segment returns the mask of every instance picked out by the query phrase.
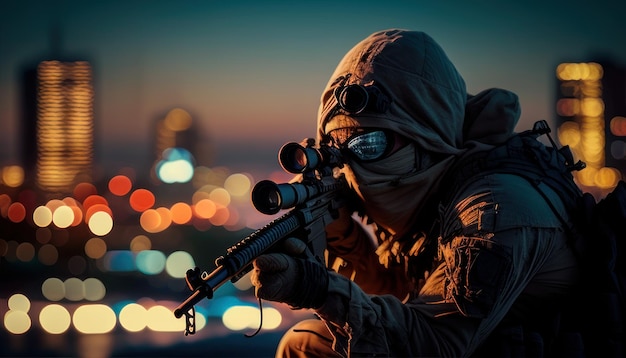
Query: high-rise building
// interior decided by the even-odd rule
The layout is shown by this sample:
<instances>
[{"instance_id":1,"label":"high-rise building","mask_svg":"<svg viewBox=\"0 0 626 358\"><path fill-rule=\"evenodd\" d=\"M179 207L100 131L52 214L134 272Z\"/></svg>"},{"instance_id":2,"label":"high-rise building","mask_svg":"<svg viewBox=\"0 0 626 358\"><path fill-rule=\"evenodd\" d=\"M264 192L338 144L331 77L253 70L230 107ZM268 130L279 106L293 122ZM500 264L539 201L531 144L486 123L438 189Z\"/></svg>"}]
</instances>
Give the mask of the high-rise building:
<instances>
[{"instance_id":1,"label":"high-rise building","mask_svg":"<svg viewBox=\"0 0 626 358\"><path fill-rule=\"evenodd\" d=\"M202 136L202 131L199 124L187 110L178 107L170 110L162 117L158 118L155 125L154 164L152 173L159 182L171 183L178 182L186 182L191 180L196 166L207 166L211 164L212 151L210 147L210 141Z\"/></svg>"},{"instance_id":2,"label":"high-rise building","mask_svg":"<svg viewBox=\"0 0 626 358\"><path fill-rule=\"evenodd\" d=\"M591 61L578 63L560 63L556 69L557 84L556 117L558 128L558 136L561 144L570 146L576 158L585 161L587 168L573 173L578 184L583 190L588 191L600 198L609 193L626 174L626 97L625 93L626 81L623 70L606 61Z\"/></svg>"},{"instance_id":3,"label":"high-rise building","mask_svg":"<svg viewBox=\"0 0 626 358\"><path fill-rule=\"evenodd\" d=\"M40 62L37 69L37 121L36 132L37 148L36 169L38 187L46 192L59 193L69 192L77 182L84 181L92 182L93 150L94 93L91 65L86 61L63 62L52 60Z\"/></svg>"}]
</instances>

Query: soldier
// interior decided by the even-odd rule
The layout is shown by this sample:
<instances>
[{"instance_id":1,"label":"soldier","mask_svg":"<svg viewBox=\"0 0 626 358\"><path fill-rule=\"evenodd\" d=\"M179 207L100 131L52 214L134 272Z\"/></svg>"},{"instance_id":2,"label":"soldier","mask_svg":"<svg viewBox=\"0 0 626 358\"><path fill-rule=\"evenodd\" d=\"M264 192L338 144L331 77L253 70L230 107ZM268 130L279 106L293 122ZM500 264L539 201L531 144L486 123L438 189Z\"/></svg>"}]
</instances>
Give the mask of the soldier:
<instances>
[{"instance_id":1,"label":"soldier","mask_svg":"<svg viewBox=\"0 0 626 358\"><path fill-rule=\"evenodd\" d=\"M354 203L363 221L347 212L327 227L328 252L345 260L339 274L309 260L281 253L264 254L255 260L252 278L258 298L287 303L293 307L313 309L319 318L298 323L285 334L278 347L276 357L387 356L469 356L488 352L485 341L511 327L538 327L554 313L576 283L579 271L573 250L568 245L565 225L572 220L557 194L547 189L547 197L554 207L526 180L514 174L492 172L466 177L463 164L474 156L500 145L512 137L521 111L516 94L500 89L489 89L475 95L467 94L465 82L440 46L424 32L391 29L370 35L352 48L338 65L322 95L318 119L318 136L340 149L348 163L341 169L359 201ZM547 340L526 335L524 346L547 344ZM363 223L370 225L373 235L369 235Z\"/></svg>"}]
</instances>

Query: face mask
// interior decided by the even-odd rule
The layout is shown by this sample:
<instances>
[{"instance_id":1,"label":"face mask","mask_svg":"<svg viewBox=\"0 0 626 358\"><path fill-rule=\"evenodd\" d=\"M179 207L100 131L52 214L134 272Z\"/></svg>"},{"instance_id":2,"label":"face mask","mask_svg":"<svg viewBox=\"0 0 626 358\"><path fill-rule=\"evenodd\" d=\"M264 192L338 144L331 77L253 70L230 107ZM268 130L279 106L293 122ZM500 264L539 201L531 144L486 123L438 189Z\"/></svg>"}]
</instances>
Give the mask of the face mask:
<instances>
[{"instance_id":1,"label":"face mask","mask_svg":"<svg viewBox=\"0 0 626 358\"><path fill-rule=\"evenodd\" d=\"M417 169L421 161L416 154L415 146L411 143L383 160L369 163L362 163L352 162L346 173L346 179L362 198L367 214L372 220L386 229L397 237L406 234L414 223L425 203L432 193L437 191L439 180L452 157L422 170Z\"/></svg>"}]
</instances>

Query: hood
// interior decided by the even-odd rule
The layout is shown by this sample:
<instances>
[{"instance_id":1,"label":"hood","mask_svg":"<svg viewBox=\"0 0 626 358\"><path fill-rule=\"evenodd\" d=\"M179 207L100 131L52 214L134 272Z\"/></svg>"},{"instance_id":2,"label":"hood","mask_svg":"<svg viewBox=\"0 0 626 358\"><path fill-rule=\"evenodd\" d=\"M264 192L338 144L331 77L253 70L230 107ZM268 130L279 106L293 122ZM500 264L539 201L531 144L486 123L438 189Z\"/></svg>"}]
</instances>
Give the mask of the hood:
<instances>
[{"instance_id":1,"label":"hood","mask_svg":"<svg viewBox=\"0 0 626 358\"><path fill-rule=\"evenodd\" d=\"M482 148L496 144L510 137L519 117L519 105L515 94L504 90L492 89L475 96L467 94L465 82L443 50L431 37L423 32L391 29L374 33L360 42L349 51L339 63L322 94L318 117L318 134L320 138L333 129L353 126L385 128L395 131L416 142L419 148L432 152L446 155L459 156L470 148ZM384 114L365 111L356 115L349 115L337 110L337 101L334 95L335 88L357 83L364 86L375 86L389 97L390 103Z\"/></svg>"},{"instance_id":2,"label":"hood","mask_svg":"<svg viewBox=\"0 0 626 358\"><path fill-rule=\"evenodd\" d=\"M361 198L365 213L377 226L380 232L385 231L391 235L378 235L389 247L390 242L405 242L403 238L428 228L430 214L437 212L435 206L440 192L449 188L440 188L443 178L458 158L499 145L511 137L520 113L517 95L501 89L489 89L476 95L468 95L465 82L443 50L431 37L422 32L392 29L374 33L355 45L339 63L322 94L318 117L318 139L325 140L328 133L334 129L352 127L371 127L392 130L411 140L413 144L379 161L371 163L350 162L341 169L350 185ZM345 97L341 107L335 95L343 96L346 87L355 84L376 94L376 101L358 101L368 105L346 106ZM424 167L417 158L422 155L429 159ZM368 97L361 94L360 99Z\"/></svg>"}]
</instances>

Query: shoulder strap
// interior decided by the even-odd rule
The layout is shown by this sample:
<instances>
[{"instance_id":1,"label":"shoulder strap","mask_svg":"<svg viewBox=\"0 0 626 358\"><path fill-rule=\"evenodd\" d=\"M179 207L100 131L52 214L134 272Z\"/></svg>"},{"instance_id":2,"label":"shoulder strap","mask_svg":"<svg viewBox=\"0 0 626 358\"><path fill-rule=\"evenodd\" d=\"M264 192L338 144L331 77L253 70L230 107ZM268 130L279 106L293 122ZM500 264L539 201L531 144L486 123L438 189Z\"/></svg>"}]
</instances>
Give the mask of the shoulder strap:
<instances>
[{"instance_id":1,"label":"shoulder strap","mask_svg":"<svg viewBox=\"0 0 626 358\"><path fill-rule=\"evenodd\" d=\"M578 207L582 192L575 183L571 172L585 167L584 163L580 161L574 163L572 154L568 146L564 146L559 149L550 136L550 129L545 119L535 123L533 129L516 134L503 144L491 150L477 153L468 157L461 158L453 167L447 177L453 188L459 189L476 179L492 173L513 174L525 178L547 199L545 186L549 187L558 194L568 210L574 210ZM546 146L537 139L542 135L547 135L553 147ZM549 204L554 208L552 203L548 200Z\"/></svg>"}]
</instances>

